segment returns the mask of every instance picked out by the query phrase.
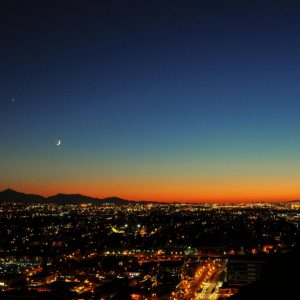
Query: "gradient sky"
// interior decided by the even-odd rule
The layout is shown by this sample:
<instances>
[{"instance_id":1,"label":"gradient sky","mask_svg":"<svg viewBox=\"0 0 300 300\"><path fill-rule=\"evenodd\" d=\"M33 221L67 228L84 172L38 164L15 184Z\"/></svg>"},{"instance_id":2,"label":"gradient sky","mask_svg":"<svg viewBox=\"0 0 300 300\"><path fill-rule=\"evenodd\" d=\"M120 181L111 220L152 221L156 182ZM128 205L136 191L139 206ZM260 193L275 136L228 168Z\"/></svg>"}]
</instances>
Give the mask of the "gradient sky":
<instances>
[{"instance_id":1,"label":"gradient sky","mask_svg":"<svg viewBox=\"0 0 300 300\"><path fill-rule=\"evenodd\" d=\"M243 201L300 199L300 6L299 1L163 1L54 1L10 1L0 3L0 141L0 188L12 188L20 191L48 195L60 192L85 194L98 197L115 196L131 199L174 201ZM56 146L57 139L62 139L62 145Z\"/></svg>"}]
</instances>

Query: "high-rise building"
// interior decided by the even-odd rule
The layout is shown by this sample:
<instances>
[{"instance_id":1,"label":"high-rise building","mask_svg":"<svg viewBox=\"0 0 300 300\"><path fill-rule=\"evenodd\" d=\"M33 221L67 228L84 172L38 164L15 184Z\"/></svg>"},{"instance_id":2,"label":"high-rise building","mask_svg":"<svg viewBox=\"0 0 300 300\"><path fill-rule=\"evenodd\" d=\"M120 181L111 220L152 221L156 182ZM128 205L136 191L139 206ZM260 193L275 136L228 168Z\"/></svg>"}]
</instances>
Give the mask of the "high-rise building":
<instances>
[{"instance_id":1,"label":"high-rise building","mask_svg":"<svg viewBox=\"0 0 300 300\"><path fill-rule=\"evenodd\" d=\"M266 260L265 258L251 257L239 256L241 257L235 257L229 258L228 262L227 273L227 279L228 285L234 287L238 287L246 285L251 283L257 280L261 275L263 271Z\"/></svg>"}]
</instances>

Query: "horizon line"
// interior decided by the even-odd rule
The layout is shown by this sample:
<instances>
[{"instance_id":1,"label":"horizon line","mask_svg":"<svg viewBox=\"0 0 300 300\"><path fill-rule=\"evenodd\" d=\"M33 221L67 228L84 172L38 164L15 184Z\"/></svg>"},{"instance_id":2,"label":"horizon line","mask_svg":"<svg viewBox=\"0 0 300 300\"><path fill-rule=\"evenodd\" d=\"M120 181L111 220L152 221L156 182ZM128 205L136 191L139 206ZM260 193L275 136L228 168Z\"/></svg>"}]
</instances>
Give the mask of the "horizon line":
<instances>
[{"instance_id":1,"label":"horizon line","mask_svg":"<svg viewBox=\"0 0 300 300\"><path fill-rule=\"evenodd\" d=\"M11 191L28 195L39 196L47 199L48 198L59 195L67 195L69 196L74 195L78 195L95 199L100 200L105 200L111 198L122 199L120 200L135 202L147 202L151 203L153 202L157 203L174 204L229 204L260 203L276 203L291 202L295 202L300 201L300 199L289 199L281 200L283 199L265 200L261 200L263 199L258 200L252 199L254 200L213 200L207 201L209 200L149 200L151 199L145 200L129 199L117 196L106 196L102 197L96 196L90 196L85 194L79 193L63 193L61 192L53 194L48 195L41 193L21 192L14 189L8 187L1 191L0 190L0 194L6 191Z\"/></svg>"}]
</instances>

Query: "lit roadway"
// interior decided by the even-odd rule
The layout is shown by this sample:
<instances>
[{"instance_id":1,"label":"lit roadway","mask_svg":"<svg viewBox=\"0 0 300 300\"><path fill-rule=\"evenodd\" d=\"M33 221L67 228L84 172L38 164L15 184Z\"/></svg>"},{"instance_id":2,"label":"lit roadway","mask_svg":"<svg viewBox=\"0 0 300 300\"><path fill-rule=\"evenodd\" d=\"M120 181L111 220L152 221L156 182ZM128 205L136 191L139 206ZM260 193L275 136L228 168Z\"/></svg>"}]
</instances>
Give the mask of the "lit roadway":
<instances>
[{"instance_id":1,"label":"lit roadway","mask_svg":"<svg viewBox=\"0 0 300 300\"><path fill-rule=\"evenodd\" d=\"M222 273L225 269L225 262L218 260L207 260L200 264L195 273L194 277L182 280L178 285L175 290L171 295L170 299L174 300L178 299L195 300L217 300L218 296L218 290L222 283L219 279Z\"/></svg>"},{"instance_id":2,"label":"lit roadway","mask_svg":"<svg viewBox=\"0 0 300 300\"><path fill-rule=\"evenodd\" d=\"M202 289L200 293L198 293L194 299L201 300L217 300L218 296L218 289L222 286L222 282L220 281L219 280L221 273L225 270L224 267L216 267L214 271L212 272L210 276L204 284Z\"/></svg>"}]
</instances>

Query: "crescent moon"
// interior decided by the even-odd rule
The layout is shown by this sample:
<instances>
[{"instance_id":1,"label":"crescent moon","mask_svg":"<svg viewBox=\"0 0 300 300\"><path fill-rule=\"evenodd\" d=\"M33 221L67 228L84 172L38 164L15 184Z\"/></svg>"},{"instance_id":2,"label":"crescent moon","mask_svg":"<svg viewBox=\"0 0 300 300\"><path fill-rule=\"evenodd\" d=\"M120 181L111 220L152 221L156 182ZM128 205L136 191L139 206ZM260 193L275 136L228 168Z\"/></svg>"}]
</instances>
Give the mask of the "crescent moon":
<instances>
[{"instance_id":1,"label":"crescent moon","mask_svg":"<svg viewBox=\"0 0 300 300\"><path fill-rule=\"evenodd\" d=\"M59 138L59 141L58 139L56 145L59 146L60 146L62 142Z\"/></svg>"}]
</instances>

